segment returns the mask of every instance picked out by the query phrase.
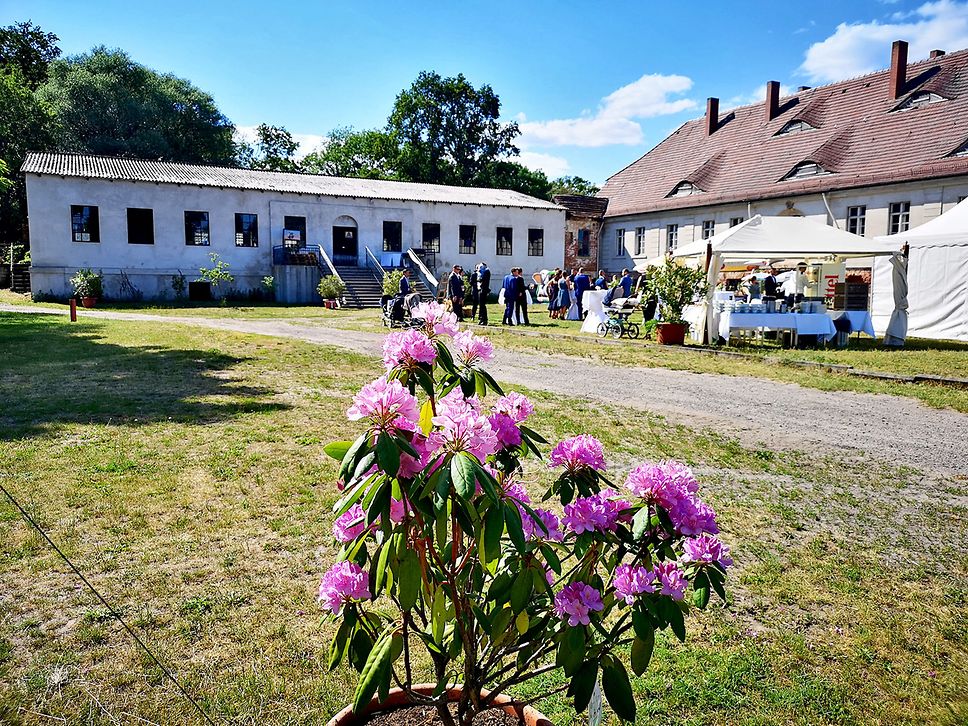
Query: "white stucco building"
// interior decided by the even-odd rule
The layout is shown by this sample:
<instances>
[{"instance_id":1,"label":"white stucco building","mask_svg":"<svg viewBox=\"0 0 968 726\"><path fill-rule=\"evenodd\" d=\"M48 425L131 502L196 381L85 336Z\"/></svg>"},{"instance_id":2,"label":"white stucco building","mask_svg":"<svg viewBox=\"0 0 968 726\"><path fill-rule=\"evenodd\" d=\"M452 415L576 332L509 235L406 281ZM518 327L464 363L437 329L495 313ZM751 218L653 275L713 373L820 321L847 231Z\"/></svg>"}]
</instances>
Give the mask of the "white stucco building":
<instances>
[{"instance_id":1,"label":"white stucco building","mask_svg":"<svg viewBox=\"0 0 968 726\"><path fill-rule=\"evenodd\" d=\"M372 264L373 257L397 266L409 250L425 250L424 258L437 274L458 263L469 269L484 259L497 274L518 265L528 272L563 265L565 210L555 204L512 191L333 177L63 153L31 153L21 168L26 178L31 248L31 291L64 297L71 294L69 279L79 267L103 271L107 297L129 296L128 284L147 299L173 297L172 277L198 278L199 267L210 267L210 253L217 253L235 277L232 287L241 293L259 289L263 276L274 275L274 266L288 250L317 246L339 269Z\"/></svg>"}]
</instances>

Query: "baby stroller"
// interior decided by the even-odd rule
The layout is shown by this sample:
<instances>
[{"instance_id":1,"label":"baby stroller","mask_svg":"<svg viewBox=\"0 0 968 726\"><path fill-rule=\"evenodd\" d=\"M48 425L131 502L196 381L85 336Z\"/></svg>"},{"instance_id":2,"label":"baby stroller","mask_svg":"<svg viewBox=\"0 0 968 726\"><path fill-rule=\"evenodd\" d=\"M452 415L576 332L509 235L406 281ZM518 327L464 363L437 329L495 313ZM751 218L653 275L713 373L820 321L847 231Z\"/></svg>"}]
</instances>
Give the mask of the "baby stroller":
<instances>
[{"instance_id":1,"label":"baby stroller","mask_svg":"<svg viewBox=\"0 0 968 726\"><path fill-rule=\"evenodd\" d=\"M419 293L411 293L405 296L399 294L391 296L385 295L381 297L381 307L384 327L392 328L415 328L423 326L424 320L413 318L413 311L421 303L421 297Z\"/></svg>"},{"instance_id":2,"label":"baby stroller","mask_svg":"<svg viewBox=\"0 0 968 726\"><path fill-rule=\"evenodd\" d=\"M615 339L619 339L624 336L634 340L640 336L640 326L629 321L630 316L640 303L640 298L636 297L629 298L614 298L605 309L607 320L599 324L597 332L599 337L604 338L610 336Z\"/></svg>"}]
</instances>

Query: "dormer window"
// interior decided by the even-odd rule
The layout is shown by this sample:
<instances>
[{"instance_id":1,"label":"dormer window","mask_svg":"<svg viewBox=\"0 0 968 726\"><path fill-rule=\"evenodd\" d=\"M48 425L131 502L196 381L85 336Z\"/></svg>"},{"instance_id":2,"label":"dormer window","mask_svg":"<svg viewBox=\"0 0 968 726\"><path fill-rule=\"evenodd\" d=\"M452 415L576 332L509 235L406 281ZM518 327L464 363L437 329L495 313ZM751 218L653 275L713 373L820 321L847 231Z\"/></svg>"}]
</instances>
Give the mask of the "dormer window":
<instances>
[{"instance_id":1,"label":"dormer window","mask_svg":"<svg viewBox=\"0 0 968 726\"><path fill-rule=\"evenodd\" d=\"M698 194L703 191L692 183L687 181L683 181L678 184L667 196L671 198L691 196L691 195Z\"/></svg>"},{"instance_id":2,"label":"dormer window","mask_svg":"<svg viewBox=\"0 0 968 726\"><path fill-rule=\"evenodd\" d=\"M778 136L802 132L803 131L812 130L816 128L805 121L796 119L790 121L783 126L775 135Z\"/></svg>"},{"instance_id":3,"label":"dormer window","mask_svg":"<svg viewBox=\"0 0 968 726\"><path fill-rule=\"evenodd\" d=\"M783 177L783 180L793 180L802 179L825 175L830 173L817 163L810 161L805 161L796 165L787 175Z\"/></svg>"},{"instance_id":4,"label":"dormer window","mask_svg":"<svg viewBox=\"0 0 968 726\"><path fill-rule=\"evenodd\" d=\"M897 106L894 110L907 110L920 108L930 104L945 100L942 96L928 91L922 91L912 95L903 102Z\"/></svg>"},{"instance_id":5,"label":"dormer window","mask_svg":"<svg viewBox=\"0 0 968 726\"><path fill-rule=\"evenodd\" d=\"M948 156L950 157L968 157L968 140L963 143Z\"/></svg>"}]
</instances>

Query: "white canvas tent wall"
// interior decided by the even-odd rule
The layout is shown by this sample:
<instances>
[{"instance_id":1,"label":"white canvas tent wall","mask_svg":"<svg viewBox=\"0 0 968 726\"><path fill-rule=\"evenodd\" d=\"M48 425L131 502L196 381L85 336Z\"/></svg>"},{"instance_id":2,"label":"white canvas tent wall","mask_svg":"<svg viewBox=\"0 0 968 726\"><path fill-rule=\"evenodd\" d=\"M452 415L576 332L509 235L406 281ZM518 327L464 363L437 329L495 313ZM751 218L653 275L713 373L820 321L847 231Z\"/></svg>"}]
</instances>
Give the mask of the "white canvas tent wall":
<instances>
[{"instance_id":1,"label":"white canvas tent wall","mask_svg":"<svg viewBox=\"0 0 968 726\"><path fill-rule=\"evenodd\" d=\"M711 330L712 302L713 291L724 262L728 260L773 259L790 259L817 260L837 258L842 259L894 254L901 248L895 240L888 241L869 239L800 217L765 217L757 215L747 221L705 240L698 240L680 247L673 252L673 257L687 260L691 259L703 264L708 255L709 263L707 278L709 285L706 302L706 327Z\"/></svg>"},{"instance_id":2,"label":"white canvas tent wall","mask_svg":"<svg viewBox=\"0 0 968 726\"><path fill-rule=\"evenodd\" d=\"M907 275L908 291L908 334L917 337L968 341L968 199L940 216L908 231L876 239L899 247L908 244L909 254ZM873 271L872 316L876 331L885 330L894 307L892 268L888 260L876 260Z\"/></svg>"}]
</instances>

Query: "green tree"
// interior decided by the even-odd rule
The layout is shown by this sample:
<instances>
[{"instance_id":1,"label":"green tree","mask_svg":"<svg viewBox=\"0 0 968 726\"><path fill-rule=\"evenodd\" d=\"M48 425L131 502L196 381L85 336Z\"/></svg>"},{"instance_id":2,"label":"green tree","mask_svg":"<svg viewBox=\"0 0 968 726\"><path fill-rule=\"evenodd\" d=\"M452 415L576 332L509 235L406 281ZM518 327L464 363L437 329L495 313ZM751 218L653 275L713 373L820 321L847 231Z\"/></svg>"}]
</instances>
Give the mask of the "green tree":
<instances>
[{"instance_id":1,"label":"green tree","mask_svg":"<svg viewBox=\"0 0 968 726\"><path fill-rule=\"evenodd\" d=\"M303 161L305 170L314 173L336 176L379 179L399 179L398 165L400 152L394 137L385 131L375 130L356 131L348 127L335 129L330 133L326 142L321 148L308 154Z\"/></svg>"},{"instance_id":2,"label":"green tree","mask_svg":"<svg viewBox=\"0 0 968 726\"><path fill-rule=\"evenodd\" d=\"M240 166L251 168L278 171L297 172L302 170L302 165L295 155L298 150L299 144L293 138L291 133L285 127L268 125L263 123L256 128L256 140L254 146L242 141L237 148L236 157Z\"/></svg>"},{"instance_id":3,"label":"green tree","mask_svg":"<svg viewBox=\"0 0 968 726\"><path fill-rule=\"evenodd\" d=\"M599 192L600 188L584 178L576 176L563 176L556 179L551 182L551 195L577 195L594 196Z\"/></svg>"},{"instance_id":4,"label":"green tree","mask_svg":"<svg viewBox=\"0 0 968 726\"><path fill-rule=\"evenodd\" d=\"M234 160L233 125L217 108L212 97L187 81L170 74L160 74L132 60L125 52L98 47L87 53L50 63L48 80L37 89L37 98L50 105L59 122L58 146L63 149L110 155L126 155L200 163L230 163Z\"/></svg>"},{"instance_id":5,"label":"green tree","mask_svg":"<svg viewBox=\"0 0 968 726\"><path fill-rule=\"evenodd\" d=\"M500 123L500 99L488 84L476 89L462 74L452 78L443 78L437 72L420 72L412 86L398 94L386 128L397 139L400 146L400 178L414 181L473 186L485 168L494 161L519 154L513 142L519 131L516 123Z\"/></svg>"},{"instance_id":6,"label":"green tree","mask_svg":"<svg viewBox=\"0 0 968 726\"><path fill-rule=\"evenodd\" d=\"M13 24L0 29L0 67L17 67L31 90L47 79L49 64L60 56L62 50L57 46L58 38L54 33L46 33L38 26L28 21Z\"/></svg>"},{"instance_id":7,"label":"green tree","mask_svg":"<svg viewBox=\"0 0 968 726\"><path fill-rule=\"evenodd\" d=\"M477 181L480 186L514 190L537 198L551 200L552 184L541 170L532 170L516 162L504 160L491 162L482 171Z\"/></svg>"}]
</instances>

